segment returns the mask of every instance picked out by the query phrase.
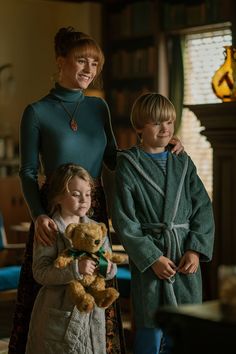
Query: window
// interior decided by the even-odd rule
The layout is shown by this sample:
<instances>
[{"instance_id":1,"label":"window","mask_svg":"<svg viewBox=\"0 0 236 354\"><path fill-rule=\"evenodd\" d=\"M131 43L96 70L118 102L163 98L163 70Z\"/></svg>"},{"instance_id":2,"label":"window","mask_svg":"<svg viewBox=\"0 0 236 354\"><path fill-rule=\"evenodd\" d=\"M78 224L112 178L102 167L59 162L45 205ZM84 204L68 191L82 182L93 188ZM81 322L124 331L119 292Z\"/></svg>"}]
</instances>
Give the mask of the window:
<instances>
[{"instance_id":1,"label":"window","mask_svg":"<svg viewBox=\"0 0 236 354\"><path fill-rule=\"evenodd\" d=\"M224 45L232 45L232 35L230 29L217 30L185 35L184 39L184 105L214 103L222 101L214 95L211 85L211 80L215 72L224 62ZM212 198L212 149L205 136L201 135L201 132L204 128L196 116L189 109L185 108L183 110L181 126L178 134L186 150L189 154L197 167L198 173L204 184L211 198Z\"/></svg>"}]
</instances>

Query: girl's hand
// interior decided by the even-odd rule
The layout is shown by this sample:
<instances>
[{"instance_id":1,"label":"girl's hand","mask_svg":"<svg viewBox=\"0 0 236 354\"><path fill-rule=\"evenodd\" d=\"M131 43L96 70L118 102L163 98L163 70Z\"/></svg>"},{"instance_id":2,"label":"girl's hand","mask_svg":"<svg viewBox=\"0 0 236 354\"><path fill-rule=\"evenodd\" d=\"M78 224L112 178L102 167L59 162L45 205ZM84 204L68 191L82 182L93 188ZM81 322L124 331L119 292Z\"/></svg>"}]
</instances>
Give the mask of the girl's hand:
<instances>
[{"instance_id":1,"label":"girl's hand","mask_svg":"<svg viewBox=\"0 0 236 354\"><path fill-rule=\"evenodd\" d=\"M93 275L94 272L97 266L96 262L92 260L88 259L81 259L83 260L79 260L78 265L80 274L87 275Z\"/></svg>"},{"instance_id":2,"label":"girl's hand","mask_svg":"<svg viewBox=\"0 0 236 354\"><path fill-rule=\"evenodd\" d=\"M112 262L108 260L107 270L107 274L109 274L111 272L112 266Z\"/></svg>"},{"instance_id":3,"label":"girl's hand","mask_svg":"<svg viewBox=\"0 0 236 354\"><path fill-rule=\"evenodd\" d=\"M179 273L188 274L196 273L197 270L199 265L199 253L196 252L191 250L187 250L181 259L177 270Z\"/></svg>"},{"instance_id":4,"label":"girl's hand","mask_svg":"<svg viewBox=\"0 0 236 354\"><path fill-rule=\"evenodd\" d=\"M159 279L168 279L176 274L176 265L168 258L164 256L160 256L158 260L154 263L151 265L152 269Z\"/></svg>"},{"instance_id":5,"label":"girl's hand","mask_svg":"<svg viewBox=\"0 0 236 354\"><path fill-rule=\"evenodd\" d=\"M57 232L58 232L57 227L55 223L51 218L46 215L42 215L38 216L34 223L35 227L35 238L38 243L40 243L45 246L51 246L55 240Z\"/></svg>"},{"instance_id":6,"label":"girl's hand","mask_svg":"<svg viewBox=\"0 0 236 354\"><path fill-rule=\"evenodd\" d=\"M184 147L178 137L174 136L170 141L169 143L173 145L174 145L174 146L171 151L173 153L177 154L177 155L182 152L184 152Z\"/></svg>"}]
</instances>

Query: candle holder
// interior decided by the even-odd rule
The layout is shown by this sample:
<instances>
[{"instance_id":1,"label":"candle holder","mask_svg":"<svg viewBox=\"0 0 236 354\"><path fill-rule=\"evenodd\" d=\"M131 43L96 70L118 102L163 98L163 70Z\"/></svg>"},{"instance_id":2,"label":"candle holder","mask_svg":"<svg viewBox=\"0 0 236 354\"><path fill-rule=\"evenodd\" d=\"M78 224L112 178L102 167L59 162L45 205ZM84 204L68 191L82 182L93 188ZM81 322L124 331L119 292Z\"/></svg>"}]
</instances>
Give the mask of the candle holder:
<instances>
[{"instance_id":1,"label":"candle holder","mask_svg":"<svg viewBox=\"0 0 236 354\"><path fill-rule=\"evenodd\" d=\"M236 99L236 49L232 46L224 46L225 50L224 49L225 61L216 72L212 78L212 88L216 96L224 102L235 101Z\"/></svg>"}]
</instances>

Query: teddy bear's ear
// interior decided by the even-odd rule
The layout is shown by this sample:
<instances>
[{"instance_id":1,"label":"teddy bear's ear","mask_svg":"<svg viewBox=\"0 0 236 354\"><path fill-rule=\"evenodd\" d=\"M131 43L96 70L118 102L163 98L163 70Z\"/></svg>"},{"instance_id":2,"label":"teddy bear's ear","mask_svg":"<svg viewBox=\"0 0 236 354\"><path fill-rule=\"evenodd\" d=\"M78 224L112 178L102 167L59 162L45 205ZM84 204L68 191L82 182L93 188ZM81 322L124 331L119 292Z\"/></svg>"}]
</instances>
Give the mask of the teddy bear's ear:
<instances>
[{"instance_id":1,"label":"teddy bear's ear","mask_svg":"<svg viewBox=\"0 0 236 354\"><path fill-rule=\"evenodd\" d=\"M107 233L107 228L105 224L103 223L99 223L99 224L101 227L103 235L104 237Z\"/></svg>"},{"instance_id":2,"label":"teddy bear's ear","mask_svg":"<svg viewBox=\"0 0 236 354\"><path fill-rule=\"evenodd\" d=\"M69 224L66 228L65 233L67 237L71 239L72 237L73 231L78 224L74 223Z\"/></svg>"}]
</instances>

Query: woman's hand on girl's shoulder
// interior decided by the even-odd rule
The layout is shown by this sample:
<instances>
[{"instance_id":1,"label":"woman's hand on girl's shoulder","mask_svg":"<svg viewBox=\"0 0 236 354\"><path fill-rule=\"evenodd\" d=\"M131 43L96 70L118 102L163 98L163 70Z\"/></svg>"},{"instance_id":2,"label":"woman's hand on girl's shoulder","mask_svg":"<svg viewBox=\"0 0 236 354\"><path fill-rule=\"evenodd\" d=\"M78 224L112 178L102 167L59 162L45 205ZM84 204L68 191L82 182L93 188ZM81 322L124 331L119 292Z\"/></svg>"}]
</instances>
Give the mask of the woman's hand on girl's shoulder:
<instances>
[{"instance_id":1,"label":"woman's hand on girl's shoulder","mask_svg":"<svg viewBox=\"0 0 236 354\"><path fill-rule=\"evenodd\" d=\"M170 145L174 145L173 146L171 150L171 152L176 154L178 155L180 153L184 152L184 145L183 147L182 143L178 137L174 136L173 136L169 143Z\"/></svg>"},{"instance_id":2,"label":"woman's hand on girl's shoulder","mask_svg":"<svg viewBox=\"0 0 236 354\"><path fill-rule=\"evenodd\" d=\"M45 246L51 246L55 241L56 236L58 231L57 229L57 225L55 223L49 216L42 214L37 217L34 223L35 227L35 238L38 243L40 243Z\"/></svg>"}]
</instances>

